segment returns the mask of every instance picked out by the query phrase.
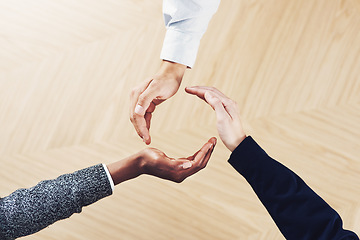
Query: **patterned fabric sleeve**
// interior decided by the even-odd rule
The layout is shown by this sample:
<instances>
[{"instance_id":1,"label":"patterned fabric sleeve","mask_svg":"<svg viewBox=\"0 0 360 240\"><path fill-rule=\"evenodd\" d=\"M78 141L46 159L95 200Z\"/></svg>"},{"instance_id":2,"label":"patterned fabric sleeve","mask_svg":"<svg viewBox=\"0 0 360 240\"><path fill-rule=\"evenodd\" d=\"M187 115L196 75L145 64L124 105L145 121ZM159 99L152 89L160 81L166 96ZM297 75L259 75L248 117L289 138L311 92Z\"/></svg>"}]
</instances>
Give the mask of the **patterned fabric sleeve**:
<instances>
[{"instance_id":1,"label":"patterned fabric sleeve","mask_svg":"<svg viewBox=\"0 0 360 240\"><path fill-rule=\"evenodd\" d=\"M112 194L112 189L102 163L88 168L77 171L71 174L60 175L57 179L42 181L35 186L28 189L19 189L8 196L0 199L0 239L13 239L35 233L59 220L70 217L74 213L80 213L83 207L93 203L103 198Z\"/></svg>"}]
</instances>

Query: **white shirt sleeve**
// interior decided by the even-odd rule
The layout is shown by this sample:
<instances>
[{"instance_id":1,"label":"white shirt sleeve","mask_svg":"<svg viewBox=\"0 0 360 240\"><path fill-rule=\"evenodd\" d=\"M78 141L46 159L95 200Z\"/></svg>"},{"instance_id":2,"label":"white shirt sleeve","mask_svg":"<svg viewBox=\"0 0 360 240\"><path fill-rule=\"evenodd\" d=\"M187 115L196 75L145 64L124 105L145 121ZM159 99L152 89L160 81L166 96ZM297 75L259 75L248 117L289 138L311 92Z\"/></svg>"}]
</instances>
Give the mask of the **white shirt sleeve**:
<instances>
[{"instance_id":1,"label":"white shirt sleeve","mask_svg":"<svg viewBox=\"0 0 360 240\"><path fill-rule=\"evenodd\" d=\"M160 57L162 59L182 64L192 68L194 65L201 39L206 30L213 15L217 10L221 0L163 0L163 12L165 23L167 29Z\"/></svg>"},{"instance_id":2,"label":"white shirt sleeve","mask_svg":"<svg viewBox=\"0 0 360 240\"><path fill-rule=\"evenodd\" d=\"M102 164L105 171L107 175L109 182L111 186L112 192L114 192L114 183L112 178L106 165L104 164Z\"/></svg>"}]
</instances>

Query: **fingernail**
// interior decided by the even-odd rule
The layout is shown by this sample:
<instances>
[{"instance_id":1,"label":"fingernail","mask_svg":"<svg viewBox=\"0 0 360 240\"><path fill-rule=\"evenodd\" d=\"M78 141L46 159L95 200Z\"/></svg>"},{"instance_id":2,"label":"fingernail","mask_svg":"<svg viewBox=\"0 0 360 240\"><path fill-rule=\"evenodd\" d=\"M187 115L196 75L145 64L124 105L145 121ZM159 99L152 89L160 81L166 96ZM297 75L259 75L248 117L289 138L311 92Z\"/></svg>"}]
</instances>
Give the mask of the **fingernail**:
<instances>
[{"instance_id":1,"label":"fingernail","mask_svg":"<svg viewBox=\"0 0 360 240\"><path fill-rule=\"evenodd\" d=\"M138 105L134 108L136 109L133 111L138 114L143 114L144 108L142 106Z\"/></svg>"},{"instance_id":2,"label":"fingernail","mask_svg":"<svg viewBox=\"0 0 360 240\"><path fill-rule=\"evenodd\" d=\"M184 163L183 163L182 167L183 165L183 169L187 169L191 167L192 165L193 164L189 161Z\"/></svg>"}]
</instances>

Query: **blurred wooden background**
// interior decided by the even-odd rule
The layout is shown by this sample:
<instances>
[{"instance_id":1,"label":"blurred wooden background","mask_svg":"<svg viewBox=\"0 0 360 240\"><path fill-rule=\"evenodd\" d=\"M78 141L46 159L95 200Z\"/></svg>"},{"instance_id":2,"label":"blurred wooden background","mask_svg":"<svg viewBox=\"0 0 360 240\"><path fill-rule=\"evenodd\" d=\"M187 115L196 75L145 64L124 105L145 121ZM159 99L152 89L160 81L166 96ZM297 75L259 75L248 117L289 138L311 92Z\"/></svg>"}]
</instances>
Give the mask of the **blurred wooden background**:
<instances>
[{"instance_id":1,"label":"blurred wooden background","mask_svg":"<svg viewBox=\"0 0 360 240\"><path fill-rule=\"evenodd\" d=\"M187 71L179 93L156 109L151 128L153 145L173 157L189 156L211 136L216 136L215 117L211 108L196 98L185 93L183 87L191 85L214 85L239 103L246 132L254 137L269 154L296 172L343 217L345 227L360 232L360 0L253 0L249 1L223 0L202 41L196 65ZM101 162L110 163L141 150L146 147L136 135L128 116L130 90L146 78L154 74L160 64L159 55L165 31L161 9L162 1L104 0L8 1L0 0L0 196L6 196L18 188L34 186L39 180L47 179ZM179 185L145 175L117 186L114 194L66 220L57 223L26 239L277 239L284 239L248 184L227 162L230 152L219 142L208 167Z\"/></svg>"}]
</instances>

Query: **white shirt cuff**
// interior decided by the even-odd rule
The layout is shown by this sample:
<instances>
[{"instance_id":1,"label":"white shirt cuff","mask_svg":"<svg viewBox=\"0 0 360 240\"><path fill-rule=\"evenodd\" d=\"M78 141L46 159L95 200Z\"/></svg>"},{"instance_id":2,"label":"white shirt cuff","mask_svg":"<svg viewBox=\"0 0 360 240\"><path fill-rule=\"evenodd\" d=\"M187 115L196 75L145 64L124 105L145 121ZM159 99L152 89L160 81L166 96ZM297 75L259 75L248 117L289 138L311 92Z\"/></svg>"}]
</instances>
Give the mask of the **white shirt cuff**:
<instances>
[{"instance_id":1,"label":"white shirt cuff","mask_svg":"<svg viewBox=\"0 0 360 240\"><path fill-rule=\"evenodd\" d=\"M112 192L114 192L114 183L112 178L106 165L104 164L102 164L107 175L109 182L111 186Z\"/></svg>"},{"instance_id":2,"label":"white shirt cuff","mask_svg":"<svg viewBox=\"0 0 360 240\"><path fill-rule=\"evenodd\" d=\"M183 32L168 28L165 37L162 49L160 56L161 59L182 64L192 68L195 62L198 50L200 43L201 35L194 33L189 33Z\"/></svg>"}]
</instances>

